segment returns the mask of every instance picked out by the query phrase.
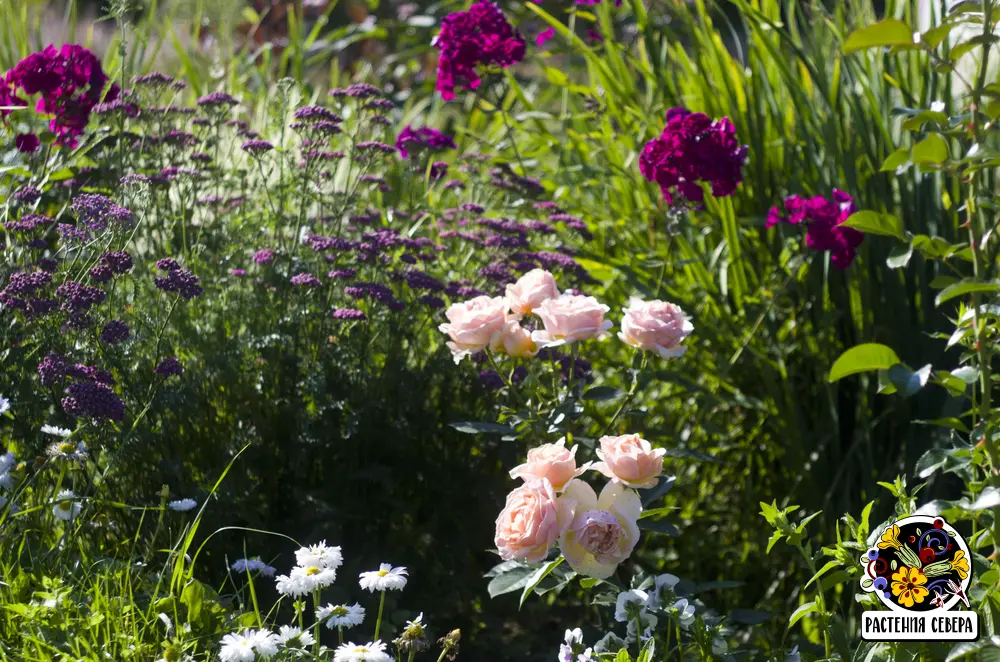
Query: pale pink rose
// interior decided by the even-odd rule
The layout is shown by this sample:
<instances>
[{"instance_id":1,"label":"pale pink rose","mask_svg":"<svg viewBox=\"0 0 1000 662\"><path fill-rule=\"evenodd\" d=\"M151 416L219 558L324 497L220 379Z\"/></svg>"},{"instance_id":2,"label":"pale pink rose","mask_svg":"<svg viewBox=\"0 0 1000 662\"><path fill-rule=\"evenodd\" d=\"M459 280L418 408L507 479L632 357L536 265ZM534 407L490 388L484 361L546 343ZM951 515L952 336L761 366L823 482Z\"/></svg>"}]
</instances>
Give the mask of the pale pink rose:
<instances>
[{"instance_id":1,"label":"pale pink rose","mask_svg":"<svg viewBox=\"0 0 1000 662\"><path fill-rule=\"evenodd\" d=\"M521 327L518 321L512 320L507 322L501 330L495 334L491 342L491 348L496 351L501 351L512 357L519 358L532 358L538 353L538 347L532 339L530 332Z\"/></svg>"},{"instance_id":2,"label":"pale pink rose","mask_svg":"<svg viewBox=\"0 0 1000 662\"><path fill-rule=\"evenodd\" d=\"M595 298L588 296L563 294L559 297L545 300L534 312L542 321L545 329L532 332L532 338L540 348L556 346L572 342L602 337L613 324L604 319L604 315L610 310L607 306L599 303Z\"/></svg>"},{"instance_id":3,"label":"pale pink rose","mask_svg":"<svg viewBox=\"0 0 1000 662\"><path fill-rule=\"evenodd\" d=\"M528 315L541 305L543 301L560 296L555 279L551 273L542 269L534 269L523 275L516 283L506 285L506 297L512 311L518 315Z\"/></svg>"},{"instance_id":4,"label":"pale pink rose","mask_svg":"<svg viewBox=\"0 0 1000 662\"><path fill-rule=\"evenodd\" d=\"M600 448L596 452L601 461L594 464L593 468L609 478L632 488L649 488L657 485L657 480L663 469L663 460L666 450L662 448L653 449L648 441L635 434L616 436L605 436L600 439Z\"/></svg>"},{"instance_id":5,"label":"pale pink rose","mask_svg":"<svg viewBox=\"0 0 1000 662\"><path fill-rule=\"evenodd\" d=\"M605 580L613 574L618 565L629 557L638 542L640 534L637 522L642 511L641 501L634 491L614 482L607 483L599 497L589 485L581 480L574 480L569 483L560 499L560 512L571 519L560 539L560 549L569 564L577 573Z\"/></svg>"},{"instance_id":6,"label":"pale pink rose","mask_svg":"<svg viewBox=\"0 0 1000 662\"><path fill-rule=\"evenodd\" d=\"M576 445L569 449L565 448L565 438L555 443L545 444L530 450L527 456L527 462L511 470L509 475L513 478L521 478L527 481L544 478L549 481L557 492L561 491L569 481L581 475L590 468L590 462L578 468L575 457L577 449Z\"/></svg>"},{"instance_id":7,"label":"pale pink rose","mask_svg":"<svg viewBox=\"0 0 1000 662\"><path fill-rule=\"evenodd\" d=\"M543 560L552 546L562 533L569 521L569 517L560 517L557 498L553 486L545 479L536 479L514 490L508 495L505 507L496 520L495 544L503 560L525 560L529 562L537 562Z\"/></svg>"},{"instance_id":8,"label":"pale pink rose","mask_svg":"<svg viewBox=\"0 0 1000 662\"><path fill-rule=\"evenodd\" d=\"M446 344L452 351L455 362L459 363L464 357L478 352L488 347L495 334L501 330L507 321L507 301L501 297L492 298L487 296L479 296L468 301L452 304L445 313L449 323L438 326L440 331L447 334L452 340Z\"/></svg>"},{"instance_id":9,"label":"pale pink rose","mask_svg":"<svg viewBox=\"0 0 1000 662\"><path fill-rule=\"evenodd\" d=\"M680 344L693 330L693 326L679 307L672 303L657 300L648 302L632 297L628 308L623 309L624 315L618 337L627 344L638 349L657 352L662 358L670 358L682 356L688 349Z\"/></svg>"}]
</instances>

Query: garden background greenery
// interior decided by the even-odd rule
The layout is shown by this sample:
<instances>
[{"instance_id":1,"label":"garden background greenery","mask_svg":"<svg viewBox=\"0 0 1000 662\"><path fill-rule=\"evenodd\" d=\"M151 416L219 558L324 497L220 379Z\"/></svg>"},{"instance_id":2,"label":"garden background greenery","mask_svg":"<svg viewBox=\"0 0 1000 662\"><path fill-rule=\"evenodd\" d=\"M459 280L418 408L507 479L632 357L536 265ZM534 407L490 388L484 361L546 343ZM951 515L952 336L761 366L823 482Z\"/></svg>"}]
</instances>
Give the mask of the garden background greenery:
<instances>
[{"instance_id":1,"label":"garden background greenery","mask_svg":"<svg viewBox=\"0 0 1000 662\"><path fill-rule=\"evenodd\" d=\"M990 1L963 3L942 31L939 2L893 1L672 0L506 2L501 9L528 42L523 63L489 72L482 86L446 102L435 91L435 34L461 3L284 3L251 9L240 0L147 0L95 6L0 0L0 69L7 71L57 38L98 52L109 79L140 93L139 107L188 106L216 91L233 95L243 126L188 127L189 114L101 112L78 145L57 147L43 135L44 165L12 147L33 110L11 113L2 173L5 221L21 214L15 192L29 184L43 191L37 210L58 219L82 217L73 199L86 192L109 195L142 219L138 235L108 234L106 249L129 249L136 264L128 283L113 288L90 330L0 310L0 393L12 406L0 428L35 505L0 516L0 656L4 659L157 659L170 639L157 615L189 625L184 654L212 660L222 634L259 621L279 596L270 581L244 586L229 568L237 558L257 556L283 571L298 543L342 544L346 578L389 561L410 571L406 592L388 594L392 634L422 610L437 637L461 629L460 660L554 660L564 629L581 627L590 642L612 625L606 593L554 575L526 600L497 592L494 522L513 483L508 474L530 448L569 435L589 457L602 433L636 433L666 451L667 484L628 568L646 574L673 573L697 608L726 617L729 655L742 659L944 659L951 648L874 646L858 641L856 595L864 538L888 519L931 503L971 537L994 524L989 462L981 448L991 421L989 354L997 315L963 334L973 313L993 301L995 159L996 70L988 65L995 17ZM482 206L486 217L544 221L553 213L541 201L584 223L551 222L555 233L532 235L530 249L572 258L550 263L562 287L580 289L609 306L616 325L631 296L676 302L695 325L683 357L643 361L615 337L573 346L522 386L481 377L492 366L454 361L438 328L445 315L425 295L459 302L461 287L496 293L488 269L513 250L451 242L427 271L459 288L440 292L387 276L450 224L463 202ZM639 156L675 106L730 120L747 155L741 183L731 197L707 196L702 209L674 210L639 170ZM453 137L457 148L440 156L465 188L443 187L431 161L369 156L314 187L289 127L297 107L322 104L343 115L352 151L364 140L392 143L406 125L432 126ZM334 293L288 286L290 276L344 267L301 238L360 235L385 226L416 242L387 250L386 267L359 265L396 290L401 306L351 324L329 318ZM795 226L765 227L769 210L791 195L827 196L845 190L870 217L854 264L835 269L828 253L809 249ZM41 383L39 363L52 351L113 372L127 409L123 419L78 427L60 405L61 391ZM54 231L23 252L11 231L0 270L3 285L30 260L58 256L60 274L84 273L101 255L91 244L69 250ZM43 480L87 495L84 524L60 529L40 491ZM46 459L43 423L65 427L90 450L82 469ZM152 280L175 272L153 264L170 256L199 277L203 295L169 297ZM393 104L378 121L327 91L372 84ZM997 575L974 595L983 619L984 640L960 654L990 656ZM200 177L174 172L166 188L121 186L123 175L195 165ZM188 147L141 140L189 130L212 159L193 164ZM113 349L98 334L110 318L127 320L135 338ZM130 81L157 70L187 84L145 93ZM979 535L975 571L982 578L992 562L992 540ZM261 157L239 148L251 130L277 148ZM184 374L169 377L152 370L168 356L180 359ZM969 240L969 215L978 204L985 230ZM526 408L521 396L545 376L541 399ZM172 512L168 500L195 498L195 512ZM838 357L862 344L870 354L853 354L831 374ZM265 248L277 252L274 263L254 258ZM981 122L973 143L958 133ZM862 31L881 20L878 38ZM334 603L351 591L333 586Z\"/></svg>"}]
</instances>

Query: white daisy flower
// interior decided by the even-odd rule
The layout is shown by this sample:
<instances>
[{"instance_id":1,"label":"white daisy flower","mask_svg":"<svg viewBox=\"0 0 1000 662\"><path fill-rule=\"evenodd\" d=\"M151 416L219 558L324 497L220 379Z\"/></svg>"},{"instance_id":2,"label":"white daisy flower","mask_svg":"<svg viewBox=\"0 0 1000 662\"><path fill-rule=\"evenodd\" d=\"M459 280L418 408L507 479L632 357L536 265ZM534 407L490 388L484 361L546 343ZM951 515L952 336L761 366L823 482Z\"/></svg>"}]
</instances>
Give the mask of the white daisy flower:
<instances>
[{"instance_id":1,"label":"white daisy flower","mask_svg":"<svg viewBox=\"0 0 1000 662\"><path fill-rule=\"evenodd\" d=\"M41 427L41 433L64 438L68 437L72 434L71 430L47 424Z\"/></svg>"},{"instance_id":2,"label":"white daisy flower","mask_svg":"<svg viewBox=\"0 0 1000 662\"><path fill-rule=\"evenodd\" d=\"M281 593L293 597L301 597L310 593L311 589L307 588L302 580L302 577L293 575L279 575L276 579L276 589Z\"/></svg>"},{"instance_id":3,"label":"white daisy flower","mask_svg":"<svg viewBox=\"0 0 1000 662\"><path fill-rule=\"evenodd\" d=\"M279 636L267 630L249 630L246 635L253 647L260 656L265 659L269 658L277 654L281 640Z\"/></svg>"},{"instance_id":4,"label":"white daisy flower","mask_svg":"<svg viewBox=\"0 0 1000 662\"><path fill-rule=\"evenodd\" d=\"M385 651L385 644L378 640L377 641L359 645L352 642L339 646L334 653L334 662L391 662L391 657Z\"/></svg>"},{"instance_id":5,"label":"white daisy flower","mask_svg":"<svg viewBox=\"0 0 1000 662\"><path fill-rule=\"evenodd\" d=\"M303 547L295 552L296 561L299 566L308 567L316 567L324 569L331 569L335 570L341 566L343 562L341 547L328 547L324 540L317 544Z\"/></svg>"},{"instance_id":6,"label":"white daisy flower","mask_svg":"<svg viewBox=\"0 0 1000 662\"><path fill-rule=\"evenodd\" d=\"M424 637L425 631L425 624L422 622L423 614L422 612L413 620L407 620L403 633L403 638L410 639L419 639Z\"/></svg>"},{"instance_id":7,"label":"white daisy flower","mask_svg":"<svg viewBox=\"0 0 1000 662\"><path fill-rule=\"evenodd\" d=\"M251 639L245 634L227 634L221 641L221 648L219 654L219 659L223 662L252 662L255 658L255 653Z\"/></svg>"},{"instance_id":8,"label":"white daisy flower","mask_svg":"<svg viewBox=\"0 0 1000 662\"><path fill-rule=\"evenodd\" d=\"M0 472L5 472L9 470L16 462L16 456L11 452L7 452L0 456Z\"/></svg>"},{"instance_id":9,"label":"white daisy flower","mask_svg":"<svg viewBox=\"0 0 1000 662\"><path fill-rule=\"evenodd\" d=\"M335 605L329 604L316 611L316 618L321 622L325 621L328 628L332 629L341 627L350 628L358 626L363 623L365 615L365 609L357 603L353 605Z\"/></svg>"},{"instance_id":10,"label":"white daisy flower","mask_svg":"<svg viewBox=\"0 0 1000 662\"><path fill-rule=\"evenodd\" d=\"M382 563L379 570L361 573L360 578L360 584L361 588L372 592L390 590L402 590L405 586L407 582L407 571L405 567L393 567L387 563Z\"/></svg>"},{"instance_id":11,"label":"white daisy flower","mask_svg":"<svg viewBox=\"0 0 1000 662\"><path fill-rule=\"evenodd\" d=\"M10 401L1 395L0 396L0 415L7 413L10 409Z\"/></svg>"},{"instance_id":12,"label":"white daisy flower","mask_svg":"<svg viewBox=\"0 0 1000 662\"><path fill-rule=\"evenodd\" d=\"M86 446L81 442L64 441L53 443L47 447L46 452L50 458L82 462L87 458L88 454Z\"/></svg>"},{"instance_id":13,"label":"white daisy flower","mask_svg":"<svg viewBox=\"0 0 1000 662\"><path fill-rule=\"evenodd\" d=\"M232 570L239 573L254 572L259 572L265 576L274 576L276 569L266 564L258 556L250 559L243 558L236 561L231 566Z\"/></svg>"},{"instance_id":14,"label":"white daisy flower","mask_svg":"<svg viewBox=\"0 0 1000 662\"><path fill-rule=\"evenodd\" d=\"M333 584L336 579L336 570L329 568L322 568L314 566L303 567L299 566L292 569L290 576L295 577L300 577L303 584L307 588L309 592L319 588L325 588Z\"/></svg>"},{"instance_id":15,"label":"white daisy flower","mask_svg":"<svg viewBox=\"0 0 1000 662\"><path fill-rule=\"evenodd\" d=\"M79 502L71 500L77 496L70 490L61 490L57 497L57 503L53 506L52 511L55 517L67 521L71 521L82 511L82 506Z\"/></svg>"},{"instance_id":16,"label":"white daisy flower","mask_svg":"<svg viewBox=\"0 0 1000 662\"><path fill-rule=\"evenodd\" d=\"M286 647L301 648L312 646L315 642L313 635L307 631L303 632L299 627L282 625L279 629L278 637L281 641L282 645Z\"/></svg>"},{"instance_id":17,"label":"white daisy flower","mask_svg":"<svg viewBox=\"0 0 1000 662\"><path fill-rule=\"evenodd\" d=\"M170 509L175 511L182 512L190 511L197 506L197 501L189 498L185 498L183 499L175 500L171 501L167 504Z\"/></svg>"},{"instance_id":18,"label":"white daisy flower","mask_svg":"<svg viewBox=\"0 0 1000 662\"><path fill-rule=\"evenodd\" d=\"M645 591L639 590L624 591L619 594L616 601L615 616L616 621L621 622L632 620L631 610L637 609L640 613L646 613L646 605L649 596ZM630 605L634 605L630 610Z\"/></svg>"}]
</instances>

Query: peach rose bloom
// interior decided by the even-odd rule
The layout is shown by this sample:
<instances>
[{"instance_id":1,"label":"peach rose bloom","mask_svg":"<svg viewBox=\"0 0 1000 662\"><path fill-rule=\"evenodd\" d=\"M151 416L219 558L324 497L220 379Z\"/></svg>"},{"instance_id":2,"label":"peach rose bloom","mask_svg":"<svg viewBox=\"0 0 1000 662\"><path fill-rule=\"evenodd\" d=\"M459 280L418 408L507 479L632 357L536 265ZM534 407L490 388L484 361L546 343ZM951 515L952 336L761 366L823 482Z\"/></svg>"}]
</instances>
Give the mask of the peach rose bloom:
<instances>
[{"instance_id":1,"label":"peach rose bloom","mask_svg":"<svg viewBox=\"0 0 1000 662\"><path fill-rule=\"evenodd\" d=\"M505 507L496 520L495 544L503 560L521 560L536 562L543 560L551 547L562 533L569 520L568 516L560 518L556 493L550 483L544 479L530 481L508 494Z\"/></svg>"},{"instance_id":2,"label":"peach rose bloom","mask_svg":"<svg viewBox=\"0 0 1000 662\"><path fill-rule=\"evenodd\" d=\"M600 448L596 452L601 461L594 464L593 468L614 481L636 489L654 487L663 469L663 460L666 450L662 448L653 449L648 441L635 434L616 436L605 436L600 439Z\"/></svg>"},{"instance_id":3,"label":"peach rose bloom","mask_svg":"<svg viewBox=\"0 0 1000 662\"><path fill-rule=\"evenodd\" d=\"M637 522L642 511L641 500L635 492L618 483L609 482L598 497L592 488L582 480L573 480L568 484L564 493L560 498L560 508L566 517L572 515L570 522L560 539L560 548L569 565L579 574L604 580L613 575L618 565L629 557L638 541L640 534Z\"/></svg>"},{"instance_id":4,"label":"peach rose bloom","mask_svg":"<svg viewBox=\"0 0 1000 662\"><path fill-rule=\"evenodd\" d=\"M576 445L569 449L565 447L565 437L555 443L545 444L530 450L527 456L527 462L516 467L510 471L510 477L515 478L521 478L527 481L546 478L557 492L561 491L569 481L581 475L590 468L590 462L578 468L575 457L577 449Z\"/></svg>"},{"instance_id":5,"label":"peach rose bloom","mask_svg":"<svg viewBox=\"0 0 1000 662\"><path fill-rule=\"evenodd\" d=\"M693 326L680 308L675 304L658 300L647 302L632 296L628 308L623 309L624 315L618 337L630 346L647 351L654 351L664 358L681 357L688 349L680 344L693 330Z\"/></svg>"},{"instance_id":6,"label":"peach rose bloom","mask_svg":"<svg viewBox=\"0 0 1000 662\"><path fill-rule=\"evenodd\" d=\"M599 303L594 297L578 295L564 294L556 298L545 300L534 312L542 321L545 329L532 332L532 338L541 348L556 346L578 341L602 337L613 324L604 319L604 315L610 310L608 306Z\"/></svg>"},{"instance_id":7,"label":"peach rose bloom","mask_svg":"<svg viewBox=\"0 0 1000 662\"><path fill-rule=\"evenodd\" d=\"M553 274L543 269L534 269L525 274L513 284L508 284L506 288L506 297L512 311L518 315L530 314L546 300L560 296Z\"/></svg>"},{"instance_id":8,"label":"peach rose bloom","mask_svg":"<svg viewBox=\"0 0 1000 662\"><path fill-rule=\"evenodd\" d=\"M521 326L517 320L507 321L500 331L495 334L491 342L491 348L497 351L502 351L511 357L520 358L532 358L538 353L538 347L532 339L530 333Z\"/></svg>"},{"instance_id":9,"label":"peach rose bloom","mask_svg":"<svg viewBox=\"0 0 1000 662\"><path fill-rule=\"evenodd\" d=\"M449 322L438 327L440 331L447 334L452 340L446 344L452 351L455 363L458 363L465 357L476 353L488 347L494 335L503 328L507 321L507 301L501 297L492 298L487 296L479 296L465 302L456 303L449 307L445 314Z\"/></svg>"}]
</instances>

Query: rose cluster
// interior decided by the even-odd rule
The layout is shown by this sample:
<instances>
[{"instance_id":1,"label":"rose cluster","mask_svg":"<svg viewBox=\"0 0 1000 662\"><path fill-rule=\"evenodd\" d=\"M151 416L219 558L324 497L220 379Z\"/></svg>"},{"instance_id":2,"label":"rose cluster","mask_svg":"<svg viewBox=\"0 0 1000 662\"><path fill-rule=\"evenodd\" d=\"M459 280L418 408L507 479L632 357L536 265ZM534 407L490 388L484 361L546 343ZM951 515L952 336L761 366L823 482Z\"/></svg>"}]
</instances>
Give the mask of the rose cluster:
<instances>
[{"instance_id":1,"label":"rose cluster","mask_svg":"<svg viewBox=\"0 0 1000 662\"><path fill-rule=\"evenodd\" d=\"M496 521L495 544L503 560L543 561L556 543L571 567L580 574L601 579L609 578L619 565L630 556L639 539L638 520L642 511L642 502L635 489L655 487L663 468L664 449L653 449L649 442L634 434L601 437L597 454L600 461L577 467L576 458L577 446L567 449L564 440L530 449L526 462L510 471L511 478L521 478L525 483L508 494L505 506ZM593 488L579 477L592 468L610 479L598 496Z\"/></svg>"},{"instance_id":2,"label":"rose cluster","mask_svg":"<svg viewBox=\"0 0 1000 662\"><path fill-rule=\"evenodd\" d=\"M783 203L785 214L781 213L777 207L771 207L764 227L771 228L781 223L806 226L805 242L808 247L818 251L831 251L831 263L838 269L845 269L853 263L858 249L864 238L864 234L856 229L843 226L844 221L857 211L851 196L841 190L833 189L832 196L829 200L822 196L816 196L806 199L796 195L788 196Z\"/></svg>"},{"instance_id":3,"label":"rose cluster","mask_svg":"<svg viewBox=\"0 0 1000 662\"><path fill-rule=\"evenodd\" d=\"M540 349L553 348L574 342L604 337L613 324L604 317L610 309L591 296L559 291L554 276L544 269L533 269L511 284L507 285L505 296L491 297L483 295L450 306L445 313L449 323L440 324L439 330L450 337L448 344L456 363L488 348L515 358L530 358L536 356ZM672 303L631 298L629 307L625 309L619 339L634 348L654 352L664 358L679 357L687 349L680 344L693 330L693 326L679 307ZM537 320L525 321L527 315L534 315Z\"/></svg>"},{"instance_id":4,"label":"rose cluster","mask_svg":"<svg viewBox=\"0 0 1000 662\"><path fill-rule=\"evenodd\" d=\"M53 116L48 127L55 136L55 144L70 147L75 147L89 120L91 113L99 103L108 80L97 57L87 49L74 44L65 44L58 50L52 45L22 60L6 74L0 87L0 106L26 106L27 102L16 95L21 92L29 96L40 95L35 108L38 114ZM24 151L34 151L38 147L37 137L33 141L28 135L21 137L18 147ZM112 83L103 99L106 103L117 99L120 91L117 85ZM8 110L1 113L8 115L12 112Z\"/></svg>"},{"instance_id":5,"label":"rose cluster","mask_svg":"<svg viewBox=\"0 0 1000 662\"><path fill-rule=\"evenodd\" d=\"M525 52L525 42L523 36L511 26L497 4L489 0L480 0L467 10L453 13L443 19L441 31L432 44L439 49L437 89L446 101L454 99L456 86L475 90L482 82L477 70L477 66L497 66L505 68L523 60Z\"/></svg>"},{"instance_id":6,"label":"rose cluster","mask_svg":"<svg viewBox=\"0 0 1000 662\"><path fill-rule=\"evenodd\" d=\"M660 137L648 142L640 156L640 171L647 180L658 184L668 204L673 204L675 195L698 204L703 200L702 183L710 184L714 196L731 196L742 179L742 168L746 159L747 147L740 145L735 136L735 128L728 118L714 120L702 113L693 113L683 108L673 108L666 113L666 125Z\"/></svg>"}]
</instances>

